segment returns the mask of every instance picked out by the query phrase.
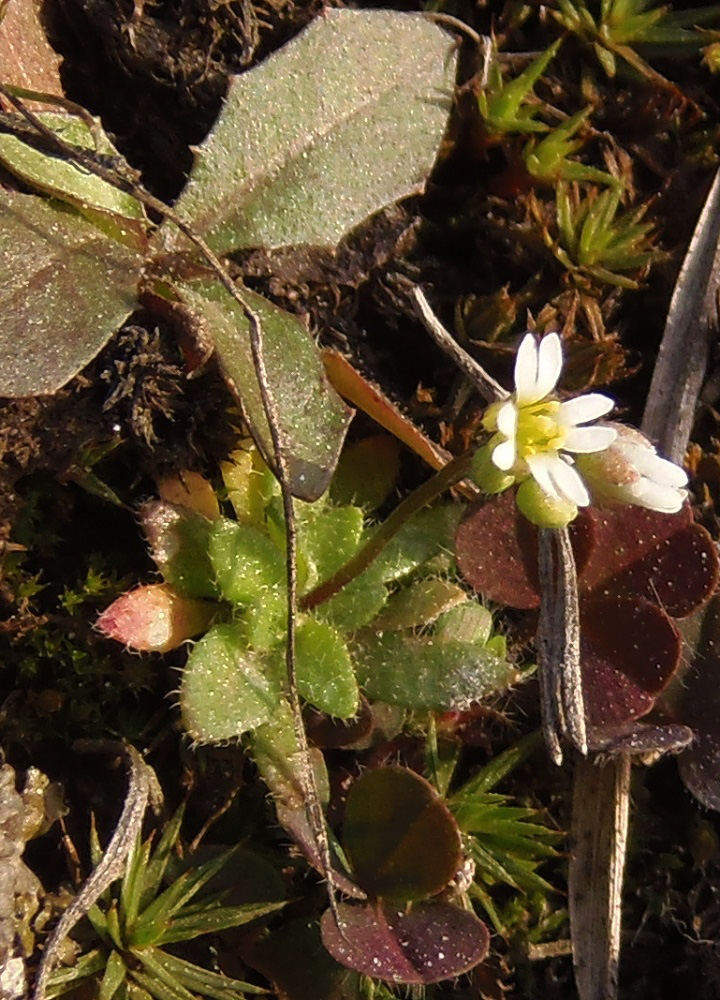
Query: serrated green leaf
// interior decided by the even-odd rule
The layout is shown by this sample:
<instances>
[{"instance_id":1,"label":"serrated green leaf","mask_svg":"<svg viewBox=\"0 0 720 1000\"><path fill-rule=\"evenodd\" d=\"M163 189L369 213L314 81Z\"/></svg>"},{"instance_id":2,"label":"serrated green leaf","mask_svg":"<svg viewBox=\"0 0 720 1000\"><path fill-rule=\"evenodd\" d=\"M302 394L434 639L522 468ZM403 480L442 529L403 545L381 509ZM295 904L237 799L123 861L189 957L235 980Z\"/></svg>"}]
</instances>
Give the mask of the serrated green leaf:
<instances>
[{"instance_id":1,"label":"serrated green leaf","mask_svg":"<svg viewBox=\"0 0 720 1000\"><path fill-rule=\"evenodd\" d=\"M73 211L35 197L0 189L0 313L4 319L0 328L0 395L14 397L55 392L78 373L104 346L134 308L143 260L142 253L121 245Z\"/></svg>"},{"instance_id":2,"label":"serrated green leaf","mask_svg":"<svg viewBox=\"0 0 720 1000\"><path fill-rule=\"evenodd\" d=\"M262 598L267 594L281 593L285 583L285 560L282 554L274 545L266 533L253 526L222 518L214 523L210 533L208 551L213 573L223 597L234 604L245 604Z\"/></svg>"},{"instance_id":3,"label":"serrated green leaf","mask_svg":"<svg viewBox=\"0 0 720 1000\"><path fill-rule=\"evenodd\" d=\"M199 149L190 180L175 209L200 232L219 254L247 246L275 247L304 244L335 246L348 231L381 207L422 188L436 156L451 108L455 71L455 43L445 32L419 15L383 10L327 10L296 38L253 70L232 79L224 108L212 133ZM167 227L164 236L166 247L175 247L183 241Z\"/></svg>"},{"instance_id":4,"label":"serrated green leaf","mask_svg":"<svg viewBox=\"0 0 720 1000\"><path fill-rule=\"evenodd\" d=\"M460 587L447 580L430 578L415 581L392 596L380 615L375 619L374 626L379 631L417 628L431 623L450 608L468 601L467 593Z\"/></svg>"},{"instance_id":5,"label":"serrated green leaf","mask_svg":"<svg viewBox=\"0 0 720 1000\"><path fill-rule=\"evenodd\" d=\"M261 653L246 647L235 626L219 625L213 627L192 649L182 676L180 698L184 728L191 738L201 743L221 742L238 738L242 734L267 722L272 718L281 697L281 685L269 658Z\"/></svg>"},{"instance_id":6,"label":"serrated green leaf","mask_svg":"<svg viewBox=\"0 0 720 1000\"><path fill-rule=\"evenodd\" d=\"M328 382L316 347L301 321L293 315L278 308L262 296L242 287L241 295L258 316L262 329L263 353L269 390L276 410L288 466L289 479L293 494L303 500L314 501L325 492L335 469L351 413ZM181 296L206 325L228 384L240 400L254 439L269 466L274 467L274 451L253 362L247 318L238 304L218 281L209 279L177 280L176 286Z\"/></svg>"},{"instance_id":7,"label":"serrated green leaf","mask_svg":"<svg viewBox=\"0 0 720 1000\"><path fill-rule=\"evenodd\" d=\"M488 650L481 644L438 641L432 637L424 638L399 633L377 634L362 633L356 636L351 647L358 681L369 697L386 703L402 705L408 708L437 711L462 710L492 693L504 690L517 681L520 675L516 667Z\"/></svg>"},{"instance_id":8,"label":"serrated green leaf","mask_svg":"<svg viewBox=\"0 0 720 1000\"><path fill-rule=\"evenodd\" d=\"M310 619L297 628L295 653L298 690L304 699L324 712L339 718L351 718L358 711L359 691L347 646L338 632L328 624Z\"/></svg>"}]
</instances>

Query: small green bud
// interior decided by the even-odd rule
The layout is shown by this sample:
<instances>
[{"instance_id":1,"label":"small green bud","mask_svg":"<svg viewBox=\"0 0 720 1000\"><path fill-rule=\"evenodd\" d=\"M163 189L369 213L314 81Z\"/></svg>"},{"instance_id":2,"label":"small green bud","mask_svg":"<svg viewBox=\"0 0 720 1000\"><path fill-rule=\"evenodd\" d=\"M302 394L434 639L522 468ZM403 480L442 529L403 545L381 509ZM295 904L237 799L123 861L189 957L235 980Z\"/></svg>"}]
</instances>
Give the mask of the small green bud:
<instances>
[{"instance_id":1,"label":"small green bud","mask_svg":"<svg viewBox=\"0 0 720 1000\"><path fill-rule=\"evenodd\" d=\"M567 526L577 515L579 508L569 500L553 498L546 494L534 479L529 478L520 485L516 498L518 508L525 517L538 527L551 528L561 528Z\"/></svg>"},{"instance_id":2,"label":"small green bud","mask_svg":"<svg viewBox=\"0 0 720 1000\"><path fill-rule=\"evenodd\" d=\"M470 470L470 476L479 487L487 494L495 494L503 492L514 483L514 476L497 468L492 461L492 447L489 443L477 450L473 458Z\"/></svg>"}]
</instances>

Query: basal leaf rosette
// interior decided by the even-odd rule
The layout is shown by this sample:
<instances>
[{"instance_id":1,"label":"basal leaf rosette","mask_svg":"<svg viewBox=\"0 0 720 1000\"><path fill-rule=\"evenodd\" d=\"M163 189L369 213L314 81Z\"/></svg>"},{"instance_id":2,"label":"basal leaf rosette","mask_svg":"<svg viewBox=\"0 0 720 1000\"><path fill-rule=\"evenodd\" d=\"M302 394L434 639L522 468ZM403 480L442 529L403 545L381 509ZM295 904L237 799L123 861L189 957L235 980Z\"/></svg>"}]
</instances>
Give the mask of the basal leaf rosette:
<instances>
[{"instance_id":1,"label":"basal leaf rosette","mask_svg":"<svg viewBox=\"0 0 720 1000\"><path fill-rule=\"evenodd\" d=\"M604 747L617 738L632 736L630 725L648 714L680 664L681 640L674 618L683 618L706 601L717 586L718 560L713 541L703 527L693 523L689 506L674 514L664 514L634 506L601 510L587 508L569 527L578 571L581 623L581 660L591 747ZM463 576L486 600L533 613L540 605L537 560L537 531L517 509L513 496L508 492L468 509L456 532L456 557Z\"/></svg>"}]
</instances>

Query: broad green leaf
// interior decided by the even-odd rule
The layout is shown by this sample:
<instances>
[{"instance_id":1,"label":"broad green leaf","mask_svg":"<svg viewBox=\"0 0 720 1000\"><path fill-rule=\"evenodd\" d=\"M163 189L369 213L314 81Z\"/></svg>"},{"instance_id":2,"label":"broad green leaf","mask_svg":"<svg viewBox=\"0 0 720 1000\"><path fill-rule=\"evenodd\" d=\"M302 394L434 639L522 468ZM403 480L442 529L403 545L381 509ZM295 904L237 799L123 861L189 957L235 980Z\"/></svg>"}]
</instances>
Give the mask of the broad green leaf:
<instances>
[{"instance_id":1,"label":"broad green leaf","mask_svg":"<svg viewBox=\"0 0 720 1000\"><path fill-rule=\"evenodd\" d=\"M380 573L387 583L408 575L429 559L439 555L445 555L452 551L454 534L457 524L462 513L462 505L451 504L438 504L428 509L421 511L405 523L367 571Z\"/></svg>"},{"instance_id":2,"label":"broad green leaf","mask_svg":"<svg viewBox=\"0 0 720 1000\"><path fill-rule=\"evenodd\" d=\"M326 10L300 35L253 70L232 79L223 111L213 131L197 152L191 176L175 210L203 234L218 254L249 246L275 247L304 244L334 247L348 231L383 206L422 189L437 153L451 108L455 71L455 43L444 31L421 16L385 10ZM163 230L167 249L184 244L167 225Z\"/></svg>"},{"instance_id":3,"label":"broad green leaf","mask_svg":"<svg viewBox=\"0 0 720 1000\"><path fill-rule=\"evenodd\" d=\"M222 742L238 738L243 733L271 720L281 697L280 686L263 654L247 649L233 626L220 625L214 627L193 647L182 675L180 699L184 728L192 739L200 743Z\"/></svg>"},{"instance_id":4,"label":"broad green leaf","mask_svg":"<svg viewBox=\"0 0 720 1000\"><path fill-rule=\"evenodd\" d=\"M185 508L161 500L147 502L140 507L140 521L149 545L151 555L165 581L183 595L192 598L219 598L220 594L215 578L215 572L208 553L211 535L216 523Z\"/></svg>"},{"instance_id":5,"label":"broad green leaf","mask_svg":"<svg viewBox=\"0 0 720 1000\"><path fill-rule=\"evenodd\" d=\"M262 327L263 353L270 392L275 406L288 462L291 488L294 495L308 501L316 500L326 490L336 465L351 413L328 382L316 347L300 319L275 306L262 296L242 288L242 296L257 315ZM231 388L238 396L255 441L269 465L274 468L274 453L252 357L248 321L241 308L218 281L210 279L180 280L176 284L181 296L206 325L222 369Z\"/></svg>"},{"instance_id":6,"label":"broad green leaf","mask_svg":"<svg viewBox=\"0 0 720 1000\"><path fill-rule=\"evenodd\" d=\"M429 578L416 581L399 591L388 601L387 605L374 622L374 627L379 631L417 628L431 623L448 610L467 602L467 594L462 588L446 579Z\"/></svg>"},{"instance_id":7,"label":"broad green leaf","mask_svg":"<svg viewBox=\"0 0 720 1000\"><path fill-rule=\"evenodd\" d=\"M432 637L423 638L400 633L358 636L352 647L354 663L359 684L370 698L415 709L442 711L466 709L472 704L495 692L504 690L520 678L518 669L480 644L454 641L442 642Z\"/></svg>"},{"instance_id":8,"label":"broad green leaf","mask_svg":"<svg viewBox=\"0 0 720 1000\"><path fill-rule=\"evenodd\" d=\"M147 224L143 207L136 199L71 161L41 152L9 133L0 133L0 162L10 171L22 180L42 192L72 204L96 223L115 220L117 228L117 236L122 243L143 238ZM95 151L95 142L87 126L78 116L54 112L41 112L38 116L42 122L68 144ZM117 158L119 153L96 122L99 139L98 154ZM120 224L124 221L128 229L123 233Z\"/></svg>"},{"instance_id":9,"label":"broad green leaf","mask_svg":"<svg viewBox=\"0 0 720 1000\"><path fill-rule=\"evenodd\" d=\"M322 711L339 718L349 718L355 715L359 701L359 691L347 646L337 631L327 624L310 619L298 628L296 636L296 665L298 690L305 699Z\"/></svg>"},{"instance_id":10,"label":"broad green leaf","mask_svg":"<svg viewBox=\"0 0 720 1000\"><path fill-rule=\"evenodd\" d=\"M458 826L447 807L427 781L411 770L398 767L383 767L365 773L352 784L348 797L343 827L343 845L358 883L370 896L404 900L417 900L440 892L450 883L461 864L461 841Z\"/></svg>"},{"instance_id":11,"label":"broad green leaf","mask_svg":"<svg viewBox=\"0 0 720 1000\"><path fill-rule=\"evenodd\" d=\"M308 562L309 576L307 583L308 589L330 576L355 554L362 535L364 519L361 509L355 506L323 507L312 505L297 505L296 515L300 549Z\"/></svg>"},{"instance_id":12,"label":"broad green leaf","mask_svg":"<svg viewBox=\"0 0 720 1000\"><path fill-rule=\"evenodd\" d=\"M265 595L271 596L283 591L285 580L285 561L283 555L274 545L266 533L253 526L223 518L213 523L209 540L209 555L215 578L223 597L234 604L245 604L261 598Z\"/></svg>"},{"instance_id":13,"label":"broad green leaf","mask_svg":"<svg viewBox=\"0 0 720 1000\"><path fill-rule=\"evenodd\" d=\"M80 215L34 196L0 190L0 313L4 319L0 328L0 395L14 397L55 392L81 370L98 353L135 307L137 285L144 257L140 253L114 241Z\"/></svg>"}]
</instances>

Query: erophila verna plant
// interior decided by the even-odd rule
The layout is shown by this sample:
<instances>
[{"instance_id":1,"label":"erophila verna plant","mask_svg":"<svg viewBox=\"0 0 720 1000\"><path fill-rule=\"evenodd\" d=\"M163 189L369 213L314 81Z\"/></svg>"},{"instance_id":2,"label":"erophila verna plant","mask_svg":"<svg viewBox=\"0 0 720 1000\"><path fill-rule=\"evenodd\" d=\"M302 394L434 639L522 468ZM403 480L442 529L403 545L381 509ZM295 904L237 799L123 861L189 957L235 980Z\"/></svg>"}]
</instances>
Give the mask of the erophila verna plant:
<instances>
[{"instance_id":1,"label":"erophila verna plant","mask_svg":"<svg viewBox=\"0 0 720 1000\"><path fill-rule=\"evenodd\" d=\"M615 407L612 398L600 393L590 393L560 402L555 391L563 366L562 341L557 333L551 333L539 340L527 332L517 352L514 375L515 389L510 397L490 404L483 419L483 427L492 434L489 442L479 449L473 464L473 476L486 493L498 493L517 483L517 505L525 516L540 527L561 528L577 517L578 509L595 503L636 505L664 513L679 512L687 496L685 472L675 464L659 457L651 443L637 430L615 423L596 423Z\"/></svg>"}]
</instances>

